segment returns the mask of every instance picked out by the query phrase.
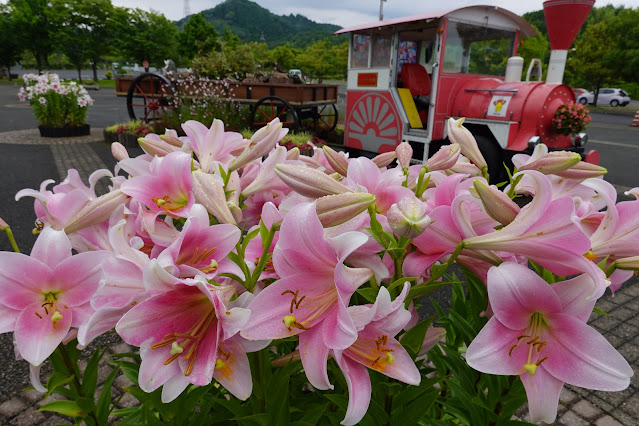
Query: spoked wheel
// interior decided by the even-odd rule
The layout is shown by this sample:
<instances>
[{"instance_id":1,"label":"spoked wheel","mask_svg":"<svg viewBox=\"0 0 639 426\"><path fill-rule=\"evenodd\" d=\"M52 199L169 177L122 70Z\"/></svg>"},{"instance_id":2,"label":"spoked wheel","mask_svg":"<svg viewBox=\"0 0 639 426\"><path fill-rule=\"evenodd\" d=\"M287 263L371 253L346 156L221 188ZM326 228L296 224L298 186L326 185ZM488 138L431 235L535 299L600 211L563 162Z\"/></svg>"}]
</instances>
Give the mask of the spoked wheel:
<instances>
[{"instance_id":1,"label":"spoked wheel","mask_svg":"<svg viewBox=\"0 0 639 426\"><path fill-rule=\"evenodd\" d=\"M317 107L316 112L315 123L316 131L320 132L321 131L328 132L334 130L338 122L338 112L335 104L328 104L326 105L322 105Z\"/></svg>"},{"instance_id":2,"label":"spoked wheel","mask_svg":"<svg viewBox=\"0 0 639 426\"><path fill-rule=\"evenodd\" d=\"M278 117L284 128L285 127L295 131L299 126L299 118L297 112L288 101L276 96L269 96L261 99L253 106L250 119L250 127L255 130L265 126L274 119Z\"/></svg>"},{"instance_id":3,"label":"spoked wheel","mask_svg":"<svg viewBox=\"0 0 639 426\"><path fill-rule=\"evenodd\" d=\"M127 108L130 118L134 120L140 120L146 123L159 121L173 110L176 109L174 91L172 82L162 75L151 73L144 73L134 79L129 87L127 94Z\"/></svg>"}]
</instances>

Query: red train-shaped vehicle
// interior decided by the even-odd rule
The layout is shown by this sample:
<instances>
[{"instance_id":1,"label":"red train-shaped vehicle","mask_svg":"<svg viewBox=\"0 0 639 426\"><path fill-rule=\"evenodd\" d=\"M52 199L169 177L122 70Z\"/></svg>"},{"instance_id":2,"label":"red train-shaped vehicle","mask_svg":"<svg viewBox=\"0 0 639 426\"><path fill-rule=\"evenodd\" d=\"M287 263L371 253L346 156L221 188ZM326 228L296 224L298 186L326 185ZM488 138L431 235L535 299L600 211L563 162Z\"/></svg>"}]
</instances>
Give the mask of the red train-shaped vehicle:
<instances>
[{"instance_id":1,"label":"red train-shaped vehicle","mask_svg":"<svg viewBox=\"0 0 639 426\"><path fill-rule=\"evenodd\" d=\"M546 81L542 81L541 60L532 60L523 81L523 58L515 56L522 39L538 35L535 29L521 17L500 7L488 6L471 6L442 12L374 22L340 30L336 34L350 34L350 42L344 144L348 148L379 153L392 150L402 141L410 142L419 160L425 160L447 142L446 119L466 117L464 124L473 133L493 175L499 174L504 162L508 163L514 153L531 151L536 144L544 143L552 150L569 150L581 153L585 160L597 164L600 155L595 151L585 152L586 134L562 136L553 130L552 120L559 106L576 101L573 92L562 80L568 50L593 5L595 0L550 0L543 3L552 51Z\"/></svg>"}]
</instances>

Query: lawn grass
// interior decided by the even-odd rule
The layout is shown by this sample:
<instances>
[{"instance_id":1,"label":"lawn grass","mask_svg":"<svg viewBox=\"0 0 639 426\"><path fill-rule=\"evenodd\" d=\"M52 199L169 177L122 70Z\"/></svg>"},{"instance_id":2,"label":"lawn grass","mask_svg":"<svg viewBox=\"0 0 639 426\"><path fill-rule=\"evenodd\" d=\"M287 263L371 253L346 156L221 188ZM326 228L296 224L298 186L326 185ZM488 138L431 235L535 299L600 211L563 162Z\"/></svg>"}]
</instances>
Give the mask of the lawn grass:
<instances>
[{"instance_id":1,"label":"lawn grass","mask_svg":"<svg viewBox=\"0 0 639 426\"><path fill-rule=\"evenodd\" d=\"M113 79L108 80L104 79L106 80L98 80L98 82L97 83L100 88L111 88L115 89L115 80Z\"/></svg>"}]
</instances>

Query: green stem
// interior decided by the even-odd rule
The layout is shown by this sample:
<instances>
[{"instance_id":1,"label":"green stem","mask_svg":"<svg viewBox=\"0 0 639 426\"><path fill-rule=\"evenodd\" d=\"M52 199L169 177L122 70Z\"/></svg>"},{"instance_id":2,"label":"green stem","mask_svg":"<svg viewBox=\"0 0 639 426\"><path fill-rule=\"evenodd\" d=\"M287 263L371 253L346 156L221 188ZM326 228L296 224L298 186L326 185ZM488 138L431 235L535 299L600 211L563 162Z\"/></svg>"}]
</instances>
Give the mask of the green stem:
<instances>
[{"instance_id":1,"label":"green stem","mask_svg":"<svg viewBox=\"0 0 639 426\"><path fill-rule=\"evenodd\" d=\"M417 185L415 190L415 194L417 198L421 198L422 194L426 190L427 184L428 183L424 184L424 177L425 175L428 171L428 167L425 165L423 165L420 170L420 173L418 178Z\"/></svg>"},{"instance_id":2,"label":"green stem","mask_svg":"<svg viewBox=\"0 0 639 426\"><path fill-rule=\"evenodd\" d=\"M275 234L275 229L273 226L270 230L266 240L263 244L264 250L252 275L248 286L248 290L252 292L265 266L268 259L271 255L269 251L271 245Z\"/></svg>"},{"instance_id":3,"label":"green stem","mask_svg":"<svg viewBox=\"0 0 639 426\"><path fill-rule=\"evenodd\" d=\"M69 373L73 375L73 384L76 389L77 395L81 398L87 398L82 389L82 385L79 378L79 371L71 360L64 344L60 344L57 349L59 351L65 365ZM95 412L92 410L87 413L87 416L92 418L96 425L99 425L99 422Z\"/></svg>"},{"instance_id":4,"label":"green stem","mask_svg":"<svg viewBox=\"0 0 639 426\"><path fill-rule=\"evenodd\" d=\"M13 249L15 253L20 253L20 251L18 247L10 227L9 228L8 226L3 229L6 234Z\"/></svg>"}]
</instances>

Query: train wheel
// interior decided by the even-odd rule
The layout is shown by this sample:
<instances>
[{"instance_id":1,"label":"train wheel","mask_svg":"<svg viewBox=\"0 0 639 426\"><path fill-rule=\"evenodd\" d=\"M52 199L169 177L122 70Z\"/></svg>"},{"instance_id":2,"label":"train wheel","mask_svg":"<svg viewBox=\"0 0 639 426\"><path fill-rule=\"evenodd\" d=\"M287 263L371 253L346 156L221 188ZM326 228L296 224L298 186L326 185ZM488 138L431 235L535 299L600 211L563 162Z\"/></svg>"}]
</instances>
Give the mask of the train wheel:
<instances>
[{"instance_id":1,"label":"train wheel","mask_svg":"<svg viewBox=\"0 0 639 426\"><path fill-rule=\"evenodd\" d=\"M147 123L160 121L167 115L177 108L175 104L175 93L172 82L162 75L151 73L143 73L132 81L127 93L127 108L129 116L132 120L140 120Z\"/></svg>"},{"instance_id":2,"label":"train wheel","mask_svg":"<svg viewBox=\"0 0 639 426\"><path fill-rule=\"evenodd\" d=\"M263 127L275 118L279 118L284 127L286 127L294 131L299 127L299 120L297 112L288 101L276 96L269 96L261 99L254 105L251 112L250 123L251 129L255 130Z\"/></svg>"},{"instance_id":3,"label":"train wheel","mask_svg":"<svg viewBox=\"0 0 639 426\"><path fill-rule=\"evenodd\" d=\"M317 112L316 131L329 132L335 129L339 118L338 111L335 104L328 104L317 107Z\"/></svg>"}]
</instances>

